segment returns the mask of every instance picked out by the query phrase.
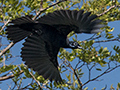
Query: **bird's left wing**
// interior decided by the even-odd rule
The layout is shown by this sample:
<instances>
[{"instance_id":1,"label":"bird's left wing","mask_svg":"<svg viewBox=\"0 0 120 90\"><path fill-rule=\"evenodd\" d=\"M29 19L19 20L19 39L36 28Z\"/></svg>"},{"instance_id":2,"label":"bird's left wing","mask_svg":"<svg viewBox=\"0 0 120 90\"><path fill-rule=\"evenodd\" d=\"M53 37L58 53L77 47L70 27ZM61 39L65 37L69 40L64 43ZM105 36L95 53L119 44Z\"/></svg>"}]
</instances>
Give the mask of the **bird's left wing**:
<instances>
[{"instance_id":1,"label":"bird's left wing","mask_svg":"<svg viewBox=\"0 0 120 90\"><path fill-rule=\"evenodd\" d=\"M57 54L59 50L59 48L56 52L56 53L51 52L51 48L40 36L32 35L30 36L26 39L24 45L23 43L24 47L22 49L21 56L26 65L28 65L28 67L33 68L33 70L37 71L38 73L38 74L42 75L45 79L49 79L50 81L54 80L56 82L60 82L61 84L62 80L60 74L58 70Z\"/></svg>"},{"instance_id":2,"label":"bird's left wing","mask_svg":"<svg viewBox=\"0 0 120 90\"><path fill-rule=\"evenodd\" d=\"M42 16L44 17L40 17L37 21L40 23L47 24L53 26L58 30L65 33L66 35L70 33L71 31L75 31L77 33L96 33L101 32L103 31L99 29L105 26L101 24L99 24L103 21L95 18L99 17L96 15L91 15L91 12L84 12L84 10L78 10L80 11L74 10L57 10L52 13L47 13L49 14Z\"/></svg>"}]
</instances>

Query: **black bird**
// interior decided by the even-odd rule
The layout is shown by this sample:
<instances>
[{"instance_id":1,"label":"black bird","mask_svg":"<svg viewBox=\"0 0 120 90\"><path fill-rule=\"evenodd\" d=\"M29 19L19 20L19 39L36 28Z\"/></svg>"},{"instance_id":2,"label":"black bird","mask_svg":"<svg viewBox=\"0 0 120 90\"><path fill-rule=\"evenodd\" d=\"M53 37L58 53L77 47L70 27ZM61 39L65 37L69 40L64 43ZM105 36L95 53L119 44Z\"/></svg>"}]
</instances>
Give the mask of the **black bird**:
<instances>
[{"instance_id":1,"label":"black bird","mask_svg":"<svg viewBox=\"0 0 120 90\"><path fill-rule=\"evenodd\" d=\"M38 74L42 75L45 79L49 79L50 81L54 80L56 82L62 82L62 80L60 74L58 70L58 66L57 55L59 51L60 48L70 48L74 49L81 48L79 44L77 42L71 41L68 40L67 35L72 31L74 31L76 33L96 33L101 32L103 31L99 29L105 26L103 24L99 24L103 21L95 18L97 18L97 15L91 15L91 12L88 12L84 13L84 10L78 10L80 11L74 10L57 10L52 13L48 13L48 14L43 16L37 20L31 20L33 19L29 16L25 16L11 21L10 23L14 24L13 25L9 25L6 30L7 32L8 38L14 42L14 43L18 42L23 39L26 38L24 44L23 43L24 47L22 49L21 56L23 61L25 61L25 64L29 67L38 72Z\"/></svg>"}]
</instances>

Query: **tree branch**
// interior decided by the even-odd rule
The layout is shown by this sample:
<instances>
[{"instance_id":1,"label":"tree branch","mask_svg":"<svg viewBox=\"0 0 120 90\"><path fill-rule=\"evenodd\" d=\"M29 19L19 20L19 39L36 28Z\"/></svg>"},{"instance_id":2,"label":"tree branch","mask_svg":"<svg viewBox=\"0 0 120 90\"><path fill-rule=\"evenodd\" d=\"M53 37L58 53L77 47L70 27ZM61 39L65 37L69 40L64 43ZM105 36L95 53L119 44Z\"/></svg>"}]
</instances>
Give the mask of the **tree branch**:
<instances>
[{"instance_id":1,"label":"tree branch","mask_svg":"<svg viewBox=\"0 0 120 90\"><path fill-rule=\"evenodd\" d=\"M97 34L95 34L89 38L83 41L94 40L99 38L103 36L101 35L100 35L96 37L93 37Z\"/></svg>"},{"instance_id":2,"label":"tree branch","mask_svg":"<svg viewBox=\"0 0 120 90\"><path fill-rule=\"evenodd\" d=\"M99 17L105 14L111 10L112 9L116 7L120 7L120 5L114 5L112 6L102 13L97 16Z\"/></svg>"},{"instance_id":3,"label":"tree branch","mask_svg":"<svg viewBox=\"0 0 120 90\"><path fill-rule=\"evenodd\" d=\"M82 66L81 64L78 68L76 67L79 65L78 62L75 68L76 69L78 69L82 68L85 64L85 62L83 62Z\"/></svg>"},{"instance_id":4,"label":"tree branch","mask_svg":"<svg viewBox=\"0 0 120 90\"><path fill-rule=\"evenodd\" d=\"M105 42L116 41L120 42L119 38L120 40L120 38L117 37L117 38L112 39L108 40L96 41L94 42L96 43Z\"/></svg>"},{"instance_id":5,"label":"tree branch","mask_svg":"<svg viewBox=\"0 0 120 90\"><path fill-rule=\"evenodd\" d=\"M83 87L82 83L79 78L75 70L77 69L73 69L73 68L69 62L67 62L69 67L73 72L77 79L80 86L80 90L82 90L82 85Z\"/></svg>"},{"instance_id":6,"label":"tree branch","mask_svg":"<svg viewBox=\"0 0 120 90\"><path fill-rule=\"evenodd\" d=\"M83 87L82 83L79 78L75 70L75 68L74 70L72 66L70 66L71 70L75 73L74 74L76 77L80 85L80 90L82 90L82 85Z\"/></svg>"},{"instance_id":7,"label":"tree branch","mask_svg":"<svg viewBox=\"0 0 120 90\"><path fill-rule=\"evenodd\" d=\"M62 2L66 1L68 0L63 0L59 1L51 5L44 9L40 9L38 13L36 13L38 14L34 16L33 20L34 20L38 17L39 17L40 14L50 8Z\"/></svg>"},{"instance_id":8,"label":"tree branch","mask_svg":"<svg viewBox=\"0 0 120 90\"><path fill-rule=\"evenodd\" d=\"M15 77L15 75L13 73L12 75L1 77L0 76L0 81L2 81ZM22 74L24 72L21 70L18 75Z\"/></svg>"},{"instance_id":9,"label":"tree branch","mask_svg":"<svg viewBox=\"0 0 120 90\"><path fill-rule=\"evenodd\" d=\"M120 67L120 65L116 66L115 67L111 69L109 68L107 69L101 74L92 79L89 80L83 84L83 86L87 84L91 81L93 81L97 79L105 74L109 73L110 72L119 67Z\"/></svg>"},{"instance_id":10,"label":"tree branch","mask_svg":"<svg viewBox=\"0 0 120 90\"><path fill-rule=\"evenodd\" d=\"M12 41L5 49L0 52L0 58L4 53L5 55L6 51L10 49L14 44Z\"/></svg>"},{"instance_id":11,"label":"tree branch","mask_svg":"<svg viewBox=\"0 0 120 90\"><path fill-rule=\"evenodd\" d=\"M7 21L6 21L0 31L0 34L4 28L5 28L8 23L9 23L10 19Z\"/></svg>"},{"instance_id":12,"label":"tree branch","mask_svg":"<svg viewBox=\"0 0 120 90\"><path fill-rule=\"evenodd\" d=\"M33 79L38 83L40 90L42 89L42 88L39 81L37 80L36 79L32 73L30 72L29 72Z\"/></svg>"}]
</instances>

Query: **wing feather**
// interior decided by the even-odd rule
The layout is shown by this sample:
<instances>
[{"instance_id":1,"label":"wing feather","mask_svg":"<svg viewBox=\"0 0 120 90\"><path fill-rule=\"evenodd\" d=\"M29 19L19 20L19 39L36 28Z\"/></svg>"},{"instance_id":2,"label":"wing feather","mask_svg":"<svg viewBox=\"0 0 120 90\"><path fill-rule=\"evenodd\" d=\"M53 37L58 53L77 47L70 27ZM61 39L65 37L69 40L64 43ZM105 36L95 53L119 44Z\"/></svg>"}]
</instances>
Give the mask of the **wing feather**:
<instances>
[{"instance_id":1,"label":"wing feather","mask_svg":"<svg viewBox=\"0 0 120 90\"><path fill-rule=\"evenodd\" d=\"M39 36L40 37L33 35L32 35L30 36L26 39L24 45L23 43L24 47L22 49L21 56L23 61L25 61L25 64L29 66L27 67L34 68L32 69L38 72L38 74L42 75L45 79L49 79L51 81L53 80L57 82L62 82L62 80L60 74L58 70L57 55L57 53L54 54L52 51L51 53L53 53L53 55L55 55L55 57L53 56L52 58L50 54L49 56L50 50L49 52L46 50L50 48L50 46L48 47L46 47L47 42L46 42Z\"/></svg>"},{"instance_id":2,"label":"wing feather","mask_svg":"<svg viewBox=\"0 0 120 90\"><path fill-rule=\"evenodd\" d=\"M23 29L22 30L21 25L22 25L26 27L26 26L29 27L29 25L23 25L27 23L32 23L32 24L36 22L30 18L32 17L28 16L23 16L25 17L21 17L11 21L12 22L8 22L14 24L14 25L7 26L7 30L6 28L7 34L8 36L7 37L11 39L9 40L11 40L15 43L20 41L31 34L31 32Z\"/></svg>"},{"instance_id":3,"label":"wing feather","mask_svg":"<svg viewBox=\"0 0 120 90\"><path fill-rule=\"evenodd\" d=\"M58 10L53 12L53 13L49 13L49 14L45 15L37 20L39 23L48 24L48 25L54 26L56 29L59 30L60 32L66 31L64 32L66 36L67 34L69 34L71 31L75 31L76 33L86 33L87 32L87 33L98 33L98 32L102 32L102 30L99 30L101 28L105 26L100 24L101 22L99 22L100 20L98 19L96 21L97 15L91 15L91 12L86 12L86 13L84 13L84 10L79 10L78 12L77 10L60 10L59 11ZM98 24L100 24L99 26L101 26L101 27L99 27L97 29L93 27L97 27ZM63 27L64 26L64 28L61 29L60 27ZM67 30L66 30L66 27L68 27L69 26L69 28L67 28ZM92 26L92 25L94 25ZM65 26L67 26L65 27ZM62 30L62 29L64 29ZM93 32L93 31L95 31Z\"/></svg>"}]
</instances>

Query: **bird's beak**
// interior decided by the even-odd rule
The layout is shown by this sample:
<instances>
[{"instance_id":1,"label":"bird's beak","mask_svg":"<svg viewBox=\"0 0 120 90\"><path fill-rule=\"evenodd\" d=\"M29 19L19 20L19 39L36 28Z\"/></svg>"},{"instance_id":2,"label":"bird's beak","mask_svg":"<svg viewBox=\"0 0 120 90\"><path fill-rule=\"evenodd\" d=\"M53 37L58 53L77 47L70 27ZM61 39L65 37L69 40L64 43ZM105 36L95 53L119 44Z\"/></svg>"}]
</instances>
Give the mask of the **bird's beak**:
<instances>
[{"instance_id":1,"label":"bird's beak","mask_svg":"<svg viewBox=\"0 0 120 90\"><path fill-rule=\"evenodd\" d=\"M78 49L82 49L83 51L83 49L79 44L77 47Z\"/></svg>"}]
</instances>

